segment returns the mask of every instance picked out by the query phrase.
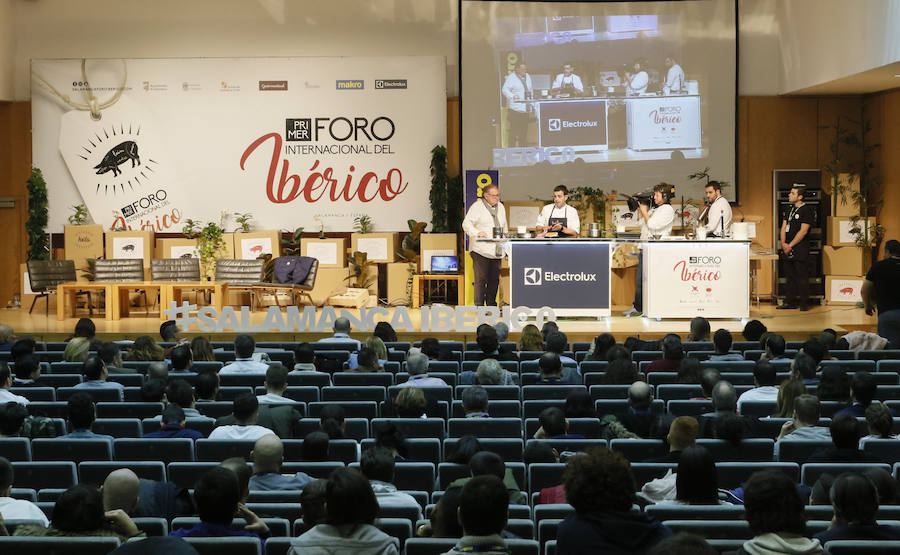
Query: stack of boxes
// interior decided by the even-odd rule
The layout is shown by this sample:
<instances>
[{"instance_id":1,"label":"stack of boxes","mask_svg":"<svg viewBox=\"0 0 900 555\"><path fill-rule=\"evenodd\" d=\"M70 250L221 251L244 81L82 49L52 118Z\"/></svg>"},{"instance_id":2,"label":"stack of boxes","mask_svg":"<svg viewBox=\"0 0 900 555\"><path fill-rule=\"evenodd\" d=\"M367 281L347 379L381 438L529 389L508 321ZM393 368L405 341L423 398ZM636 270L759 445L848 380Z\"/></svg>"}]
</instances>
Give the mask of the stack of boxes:
<instances>
[{"instance_id":1,"label":"stack of boxes","mask_svg":"<svg viewBox=\"0 0 900 555\"><path fill-rule=\"evenodd\" d=\"M871 229L876 223L875 218L871 217L866 220L860 219L854 223L852 217L858 213L858 207L851 202L849 191L844 194L844 199L838 199L836 207L832 204L834 213L828 218L826 231L827 245L823 247L823 268L825 276L825 291L826 303L830 305L854 305L862 301L860 293L865 274L871 264L871 251L864 264L863 248L858 246L856 240L865 224ZM845 184L850 183L849 175L841 174L841 181ZM858 181L854 180L849 186L858 188Z\"/></svg>"}]
</instances>

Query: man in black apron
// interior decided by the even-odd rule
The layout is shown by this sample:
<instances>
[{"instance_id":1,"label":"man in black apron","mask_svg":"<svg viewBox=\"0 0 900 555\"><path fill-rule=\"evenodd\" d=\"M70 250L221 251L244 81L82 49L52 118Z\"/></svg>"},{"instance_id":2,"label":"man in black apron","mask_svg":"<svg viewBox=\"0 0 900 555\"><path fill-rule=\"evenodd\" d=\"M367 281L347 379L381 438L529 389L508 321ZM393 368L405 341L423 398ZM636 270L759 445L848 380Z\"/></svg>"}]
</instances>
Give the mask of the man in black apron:
<instances>
[{"instance_id":1,"label":"man in black apron","mask_svg":"<svg viewBox=\"0 0 900 555\"><path fill-rule=\"evenodd\" d=\"M536 223L535 230L537 234L549 237L578 237L580 233L580 222L577 210L566 203L569 197L566 185L559 185L553 188L554 202L543 207Z\"/></svg>"},{"instance_id":2,"label":"man in black apron","mask_svg":"<svg viewBox=\"0 0 900 555\"><path fill-rule=\"evenodd\" d=\"M781 252L782 265L785 271L786 282L784 303L776 308L780 309L794 309L798 308L803 311L808 310L809 285L810 269L808 233L814 219L813 208L803 202L803 197L805 186L801 184L794 184L790 191L788 199L792 205L787 218L782 223L780 232Z\"/></svg>"}]
</instances>

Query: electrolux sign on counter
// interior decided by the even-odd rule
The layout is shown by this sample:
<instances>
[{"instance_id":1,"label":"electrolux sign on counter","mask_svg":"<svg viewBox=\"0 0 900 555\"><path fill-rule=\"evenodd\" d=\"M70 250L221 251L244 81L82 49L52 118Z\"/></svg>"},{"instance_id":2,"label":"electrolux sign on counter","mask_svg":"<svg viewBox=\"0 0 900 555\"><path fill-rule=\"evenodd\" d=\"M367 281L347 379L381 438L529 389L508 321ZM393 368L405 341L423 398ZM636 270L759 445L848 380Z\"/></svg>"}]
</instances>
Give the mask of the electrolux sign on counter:
<instances>
[{"instance_id":1,"label":"electrolux sign on counter","mask_svg":"<svg viewBox=\"0 0 900 555\"><path fill-rule=\"evenodd\" d=\"M610 312L610 243L594 241L511 241L510 246L510 259L511 305L516 306L538 307L549 306L559 315L586 316L608 316Z\"/></svg>"},{"instance_id":2,"label":"electrolux sign on counter","mask_svg":"<svg viewBox=\"0 0 900 555\"><path fill-rule=\"evenodd\" d=\"M535 103L539 106L540 134L539 142L540 146L584 146L590 145L598 148L605 149L608 143L607 135L607 100L568 100Z\"/></svg>"}]
</instances>

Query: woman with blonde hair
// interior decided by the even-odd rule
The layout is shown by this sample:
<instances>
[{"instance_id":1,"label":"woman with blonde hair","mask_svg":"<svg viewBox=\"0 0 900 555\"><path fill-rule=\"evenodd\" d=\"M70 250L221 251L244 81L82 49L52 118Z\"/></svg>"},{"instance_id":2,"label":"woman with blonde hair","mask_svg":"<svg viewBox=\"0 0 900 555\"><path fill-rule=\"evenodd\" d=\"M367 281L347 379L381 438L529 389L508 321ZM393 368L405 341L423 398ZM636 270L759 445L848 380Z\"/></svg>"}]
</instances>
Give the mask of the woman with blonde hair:
<instances>
[{"instance_id":1,"label":"woman with blonde hair","mask_svg":"<svg viewBox=\"0 0 900 555\"><path fill-rule=\"evenodd\" d=\"M773 418L793 418L795 401L798 397L807 393L807 389L803 384L801 380L792 378L784 381L780 386L778 391L776 408Z\"/></svg>"},{"instance_id":2,"label":"woman with blonde hair","mask_svg":"<svg viewBox=\"0 0 900 555\"><path fill-rule=\"evenodd\" d=\"M90 340L84 337L75 337L68 342L64 351L63 359L67 362L84 362L89 357L90 344Z\"/></svg>"},{"instance_id":3,"label":"woman with blonde hair","mask_svg":"<svg viewBox=\"0 0 900 555\"><path fill-rule=\"evenodd\" d=\"M147 335L143 335L136 338L133 344L129 348L127 352L127 360L132 361L160 361L164 360L164 350L158 345L157 345L153 338Z\"/></svg>"},{"instance_id":4,"label":"woman with blonde hair","mask_svg":"<svg viewBox=\"0 0 900 555\"><path fill-rule=\"evenodd\" d=\"M539 329L534 324L528 324L523 328L519 344L519 351L543 351L543 337Z\"/></svg>"},{"instance_id":5,"label":"woman with blonde hair","mask_svg":"<svg viewBox=\"0 0 900 555\"><path fill-rule=\"evenodd\" d=\"M375 352L379 369L382 369L388 360L387 349L382 339L374 335L365 339L361 344L361 348L368 348ZM351 353L348 363L348 370L356 370L360 366L358 353Z\"/></svg>"}]
</instances>

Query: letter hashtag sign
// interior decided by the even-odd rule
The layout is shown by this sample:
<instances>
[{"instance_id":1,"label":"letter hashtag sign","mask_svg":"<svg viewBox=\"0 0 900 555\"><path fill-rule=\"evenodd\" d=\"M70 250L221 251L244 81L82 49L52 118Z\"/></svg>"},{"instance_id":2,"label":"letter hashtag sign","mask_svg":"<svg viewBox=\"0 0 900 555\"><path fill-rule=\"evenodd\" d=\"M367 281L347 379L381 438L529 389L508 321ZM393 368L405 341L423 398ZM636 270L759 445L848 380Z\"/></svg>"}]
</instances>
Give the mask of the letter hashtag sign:
<instances>
[{"instance_id":1,"label":"letter hashtag sign","mask_svg":"<svg viewBox=\"0 0 900 555\"><path fill-rule=\"evenodd\" d=\"M198 307L196 304L190 304L186 301L182 302L180 307L175 301L171 301L170 307L164 311L164 315L170 320L174 320L180 329L187 331L193 323L197 321L197 318L190 316L190 311L196 311Z\"/></svg>"}]
</instances>

